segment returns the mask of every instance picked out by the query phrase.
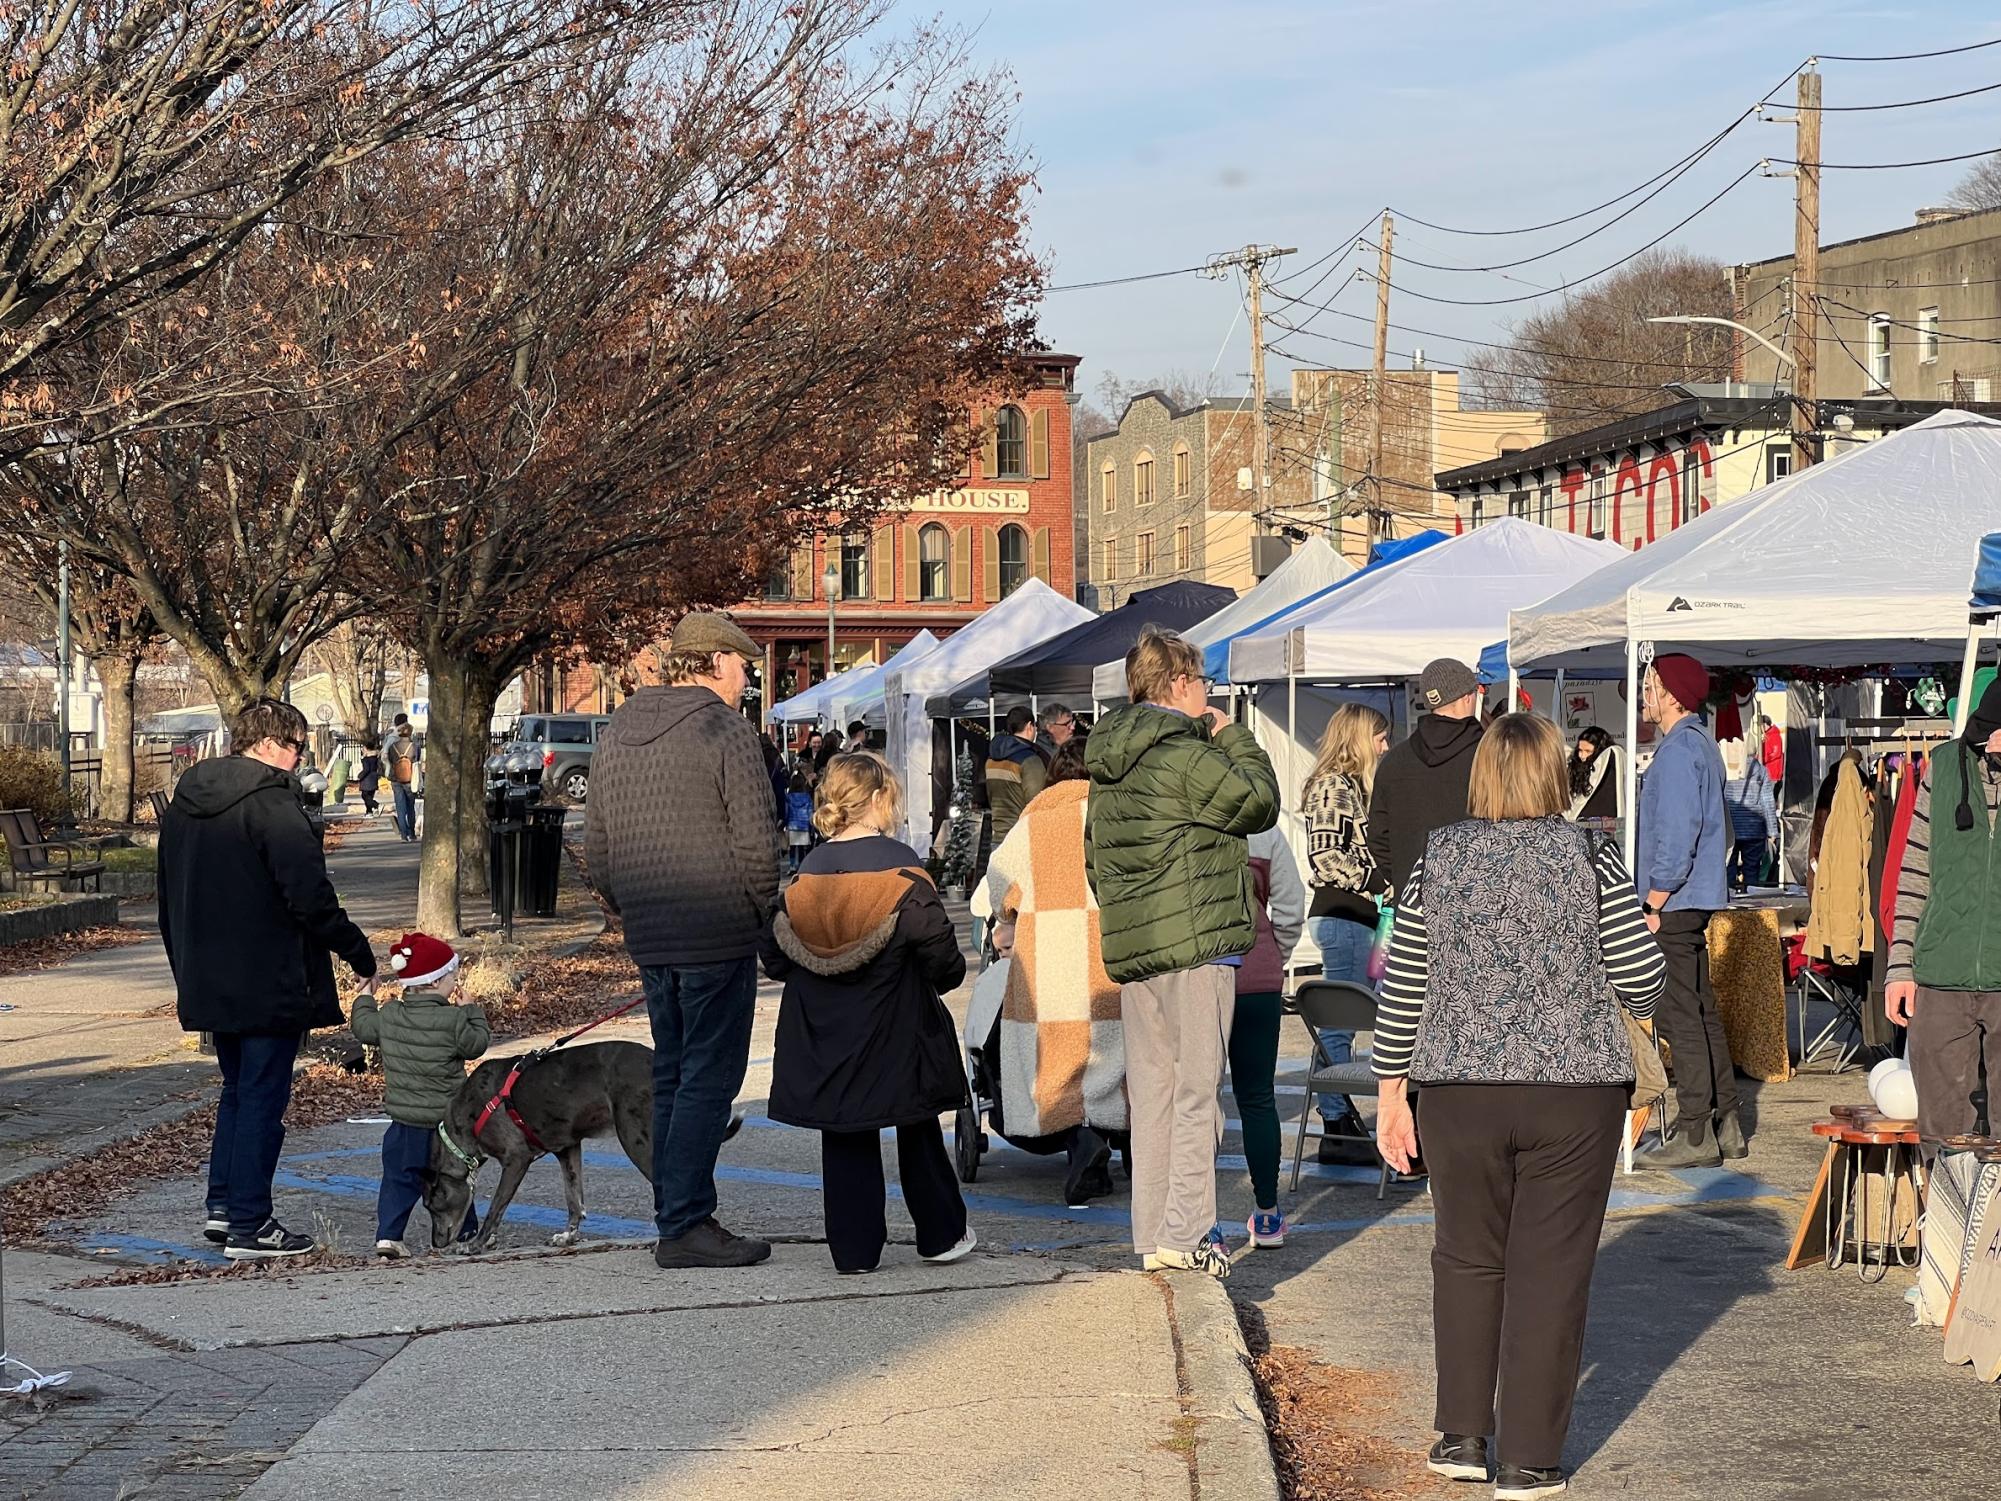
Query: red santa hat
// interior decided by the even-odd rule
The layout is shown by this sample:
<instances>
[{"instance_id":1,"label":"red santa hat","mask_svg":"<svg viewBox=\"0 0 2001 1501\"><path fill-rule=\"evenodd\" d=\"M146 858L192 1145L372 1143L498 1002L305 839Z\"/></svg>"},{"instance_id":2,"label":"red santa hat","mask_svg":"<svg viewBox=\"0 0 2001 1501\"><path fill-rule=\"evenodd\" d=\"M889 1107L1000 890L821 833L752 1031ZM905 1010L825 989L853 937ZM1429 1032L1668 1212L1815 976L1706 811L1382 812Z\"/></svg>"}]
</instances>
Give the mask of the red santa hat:
<instances>
[{"instance_id":1,"label":"red santa hat","mask_svg":"<svg viewBox=\"0 0 2001 1501\"><path fill-rule=\"evenodd\" d=\"M398 982L405 986L420 986L436 983L456 971L459 965L459 957L451 947L441 940L422 933L405 934L391 949L389 962Z\"/></svg>"}]
</instances>

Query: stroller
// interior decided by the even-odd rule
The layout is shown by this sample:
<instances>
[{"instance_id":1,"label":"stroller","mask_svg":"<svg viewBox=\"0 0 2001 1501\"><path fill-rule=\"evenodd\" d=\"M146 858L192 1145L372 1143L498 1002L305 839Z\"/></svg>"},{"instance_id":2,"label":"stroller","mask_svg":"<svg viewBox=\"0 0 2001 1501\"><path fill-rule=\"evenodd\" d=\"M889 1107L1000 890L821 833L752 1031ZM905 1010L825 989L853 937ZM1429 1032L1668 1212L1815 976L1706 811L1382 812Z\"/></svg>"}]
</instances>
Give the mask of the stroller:
<instances>
[{"instance_id":1,"label":"stroller","mask_svg":"<svg viewBox=\"0 0 2001 1501\"><path fill-rule=\"evenodd\" d=\"M963 1033L964 1059L968 1082L968 1097L956 1113L954 1129L955 1166L961 1183L975 1183L981 1158L992 1144L982 1125L982 1119L992 1117L996 1134L1003 1134L999 1118L1001 1090L998 1053L999 1028L1010 960L987 963L974 986ZM982 955L991 955L990 940L982 939Z\"/></svg>"}]
</instances>

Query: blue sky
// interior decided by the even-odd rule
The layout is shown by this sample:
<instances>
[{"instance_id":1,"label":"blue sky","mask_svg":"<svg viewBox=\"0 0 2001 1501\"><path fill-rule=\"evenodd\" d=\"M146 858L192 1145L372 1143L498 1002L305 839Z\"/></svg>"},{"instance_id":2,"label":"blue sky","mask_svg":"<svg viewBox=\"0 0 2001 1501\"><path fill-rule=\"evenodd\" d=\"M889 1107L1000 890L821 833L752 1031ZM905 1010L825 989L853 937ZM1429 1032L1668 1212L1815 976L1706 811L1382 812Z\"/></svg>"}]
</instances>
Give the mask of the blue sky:
<instances>
[{"instance_id":1,"label":"blue sky","mask_svg":"<svg viewBox=\"0 0 2001 1501\"><path fill-rule=\"evenodd\" d=\"M1030 242L1051 259L1054 286L1187 266L1251 240L1300 247L1278 276L1336 250L1384 205L1452 227L1509 228L1569 215L1637 185L1694 148L1773 87L1806 53L1904 54L2001 37L2001 12L1960 0L1905 5L1794 1L1518 0L1510 5L1449 0L897 0L902 17L934 16L972 33L975 58L1011 72L1021 91L1019 130L1040 171ZM1132 380L1177 367L1203 375L1214 365L1220 392L1246 389L1249 345L1234 284L1190 277L1050 295L1042 319L1047 340L1085 359L1079 383L1088 390L1108 368ZM1397 284L1447 297L1494 298L1531 292L1598 270L1668 229L1761 156L1791 157L1793 127L1751 121L1655 201L1578 247L1499 277L1398 268ZM2001 92L1917 109L1824 116L1825 161L1903 161L2001 145ZM1827 173L1822 190L1824 242L1896 227L1950 190L1962 165L1901 171ZM1753 176L1668 241L1736 262L1790 252L1792 183ZM2001 47L1950 58L1896 63L1822 63L1827 106L1907 100L2001 81ZM1543 252L1600 221L1535 235L1474 239L1399 222L1396 250L1440 263L1481 265ZM1506 320L1538 307L1447 307L1398 296L1392 320L1469 339L1503 337ZM1319 363L1366 363L1366 350L1295 335L1288 342ZM1421 343L1431 364L1456 363L1462 349L1450 338L1392 333L1393 353ZM1367 343L1368 325L1325 314L1314 328ZM1368 315L1372 288L1357 282L1333 306ZM1313 296L1322 302L1348 279L1338 268ZM1291 283L1302 294L1331 261Z\"/></svg>"}]
</instances>

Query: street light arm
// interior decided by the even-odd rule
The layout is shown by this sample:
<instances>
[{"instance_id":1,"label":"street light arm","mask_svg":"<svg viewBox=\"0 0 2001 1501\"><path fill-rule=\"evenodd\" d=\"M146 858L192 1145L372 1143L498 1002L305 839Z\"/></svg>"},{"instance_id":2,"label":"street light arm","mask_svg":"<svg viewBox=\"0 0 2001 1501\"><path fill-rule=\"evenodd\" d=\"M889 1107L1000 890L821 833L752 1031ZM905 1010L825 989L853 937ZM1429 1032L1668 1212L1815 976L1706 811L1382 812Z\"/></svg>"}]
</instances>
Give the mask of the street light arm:
<instances>
[{"instance_id":1,"label":"street light arm","mask_svg":"<svg viewBox=\"0 0 2001 1501\"><path fill-rule=\"evenodd\" d=\"M1745 334L1767 349L1788 368L1796 366L1794 359L1760 333L1736 321L1720 317L1704 315L1666 315L1647 318L1648 323L1659 324L1706 324L1727 327Z\"/></svg>"}]
</instances>

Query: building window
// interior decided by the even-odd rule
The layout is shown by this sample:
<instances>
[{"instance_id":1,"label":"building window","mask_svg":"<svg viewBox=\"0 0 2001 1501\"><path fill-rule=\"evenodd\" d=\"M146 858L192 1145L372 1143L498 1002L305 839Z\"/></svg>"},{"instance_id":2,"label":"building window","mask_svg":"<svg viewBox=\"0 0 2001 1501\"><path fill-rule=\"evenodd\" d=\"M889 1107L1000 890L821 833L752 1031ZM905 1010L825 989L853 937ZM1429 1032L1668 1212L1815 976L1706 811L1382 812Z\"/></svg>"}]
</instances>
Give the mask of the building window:
<instances>
[{"instance_id":1,"label":"building window","mask_svg":"<svg viewBox=\"0 0 2001 1501\"><path fill-rule=\"evenodd\" d=\"M925 601L942 601L950 598L951 542L947 529L937 522L924 525L919 534L920 576L920 600Z\"/></svg>"},{"instance_id":2,"label":"building window","mask_svg":"<svg viewBox=\"0 0 2001 1501\"><path fill-rule=\"evenodd\" d=\"M1766 466L1765 481L1768 485L1787 476L1792 472L1793 452L1790 445L1774 445L1766 449Z\"/></svg>"},{"instance_id":3,"label":"building window","mask_svg":"<svg viewBox=\"0 0 2001 1501\"><path fill-rule=\"evenodd\" d=\"M1684 523L1693 520L1701 514L1703 497L1702 490L1702 468L1700 454L1693 448L1684 448L1682 455L1682 466L1680 490L1680 520Z\"/></svg>"},{"instance_id":4,"label":"building window","mask_svg":"<svg viewBox=\"0 0 2001 1501\"><path fill-rule=\"evenodd\" d=\"M1135 502L1137 506L1145 506L1153 504L1156 498L1154 486L1154 460L1150 454L1145 454L1134 461L1135 487Z\"/></svg>"},{"instance_id":5,"label":"building window","mask_svg":"<svg viewBox=\"0 0 2001 1501\"><path fill-rule=\"evenodd\" d=\"M1028 422L1020 407L1007 405L999 408L996 417L995 447L996 471L992 478L1018 480L1028 479Z\"/></svg>"},{"instance_id":6,"label":"building window","mask_svg":"<svg viewBox=\"0 0 2001 1501\"><path fill-rule=\"evenodd\" d=\"M999 534L999 572L1001 596L1005 598L1017 589L1029 575L1029 540L1026 531L1017 525L1009 524L1001 528Z\"/></svg>"},{"instance_id":7,"label":"building window","mask_svg":"<svg viewBox=\"0 0 2001 1501\"><path fill-rule=\"evenodd\" d=\"M1589 483L1588 520L1588 532L1592 537L1602 539L1607 535L1607 492L1608 476L1602 468L1593 467Z\"/></svg>"},{"instance_id":8,"label":"building window","mask_svg":"<svg viewBox=\"0 0 2001 1501\"><path fill-rule=\"evenodd\" d=\"M1174 536L1174 565L1176 573L1188 573L1192 567L1192 529L1188 524L1177 526Z\"/></svg>"},{"instance_id":9,"label":"building window","mask_svg":"<svg viewBox=\"0 0 2001 1501\"><path fill-rule=\"evenodd\" d=\"M1540 525L1547 527L1553 527L1555 523L1555 486L1546 484L1539 490L1537 520Z\"/></svg>"},{"instance_id":10,"label":"building window","mask_svg":"<svg viewBox=\"0 0 2001 1501\"><path fill-rule=\"evenodd\" d=\"M1106 538L1102 544L1102 581L1113 582L1118 579L1118 555L1116 538Z\"/></svg>"},{"instance_id":11,"label":"building window","mask_svg":"<svg viewBox=\"0 0 2001 1501\"><path fill-rule=\"evenodd\" d=\"M842 598L864 598L870 595L870 538L866 532L853 532L842 535L840 554L840 589Z\"/></svg>"},{"instance_id":12,"label":"building window","mask_svg":"<svg viewBox=\"0 0 2001 1501\"><path fill-rule=\"evenodd\" d=\"M1153 573L1154 533L1150 532L1139 533L1136 540L1136 575L1140 577L1149 577Z\"/></svg>"},{"instance_id":13,"label":"building window","mask_svg":"<svg viewBox=\"0 0 2001 1501\"><path fill-rule=\"evenodd\" d=\"M1873 387L1880 391L1889 391L1891 380L1891 323L1888 314L1878 313L1871 316L1869 327L1869 373Z\"/></svg>"},{"instance_id":14,"label":"building window","mask_svg":"<svg viewBox=\"0 0 2001 1501\"><path fill-rule=\"evenodd\" d=\"M764 595L767 600L782 601L791 598L792 576L792 564L789 556L781 556L770 564L765 583Z\"/></svg>"},{"instance_id":15,"label":"building window","mask_svg":"<svg viewBox=\"0 0 2001 1501\"><path fill-rule=\"evenodd\" d=\"M1103 511L1108 513L1116 510L1116 465L1108 461L1103 466L1101 472L1101 505Z\"/></svg>"},{"instance_id":16,"label":"building window","mask_svg":"<svg viewBox=\"0 0 2001 1501\"><path fill-rule=\"evenodd\" d=\"M1470 529L1476 529L1482 525L1486 518L1486 501L1484 497L1475 496L1472 501L1469 525Z\"/></svg>"},{"instance_id":17,"label":"building window","mask_svg":"<svg viewBox=\"0 0 2001 1501\"><path fill-rule=\"evenodd\" d=\"M1527 490L1518 490L1511 493L1508 504L1508 515L1512 518L1528 519L1530 499Z\"/></svg>"},{"instance_id":18,"label":"building window","mask_svg":"<svg viewBox=\"0 0 2001 1501\"><path fill-rule=\"evenodd\" d=\"M1918 317L1919 335L1919 358L1922 363L1936 363L1939 358L1940 335L1939 330L1939 309L1935 307L1920 309Z\"/></svg>"},{"instance_id":19,"label":"building window","mask_svg":"<svg viewBox=\"0 0 2001 1501\"><path fill-rule=\"evenodd\" d=\"M1191 487L1191 454L1189 448L1184 444L1177 446L1173 454L1173 492L1176 498L1184 498L1189 496Z\"/></svg>"}]
</instances>

